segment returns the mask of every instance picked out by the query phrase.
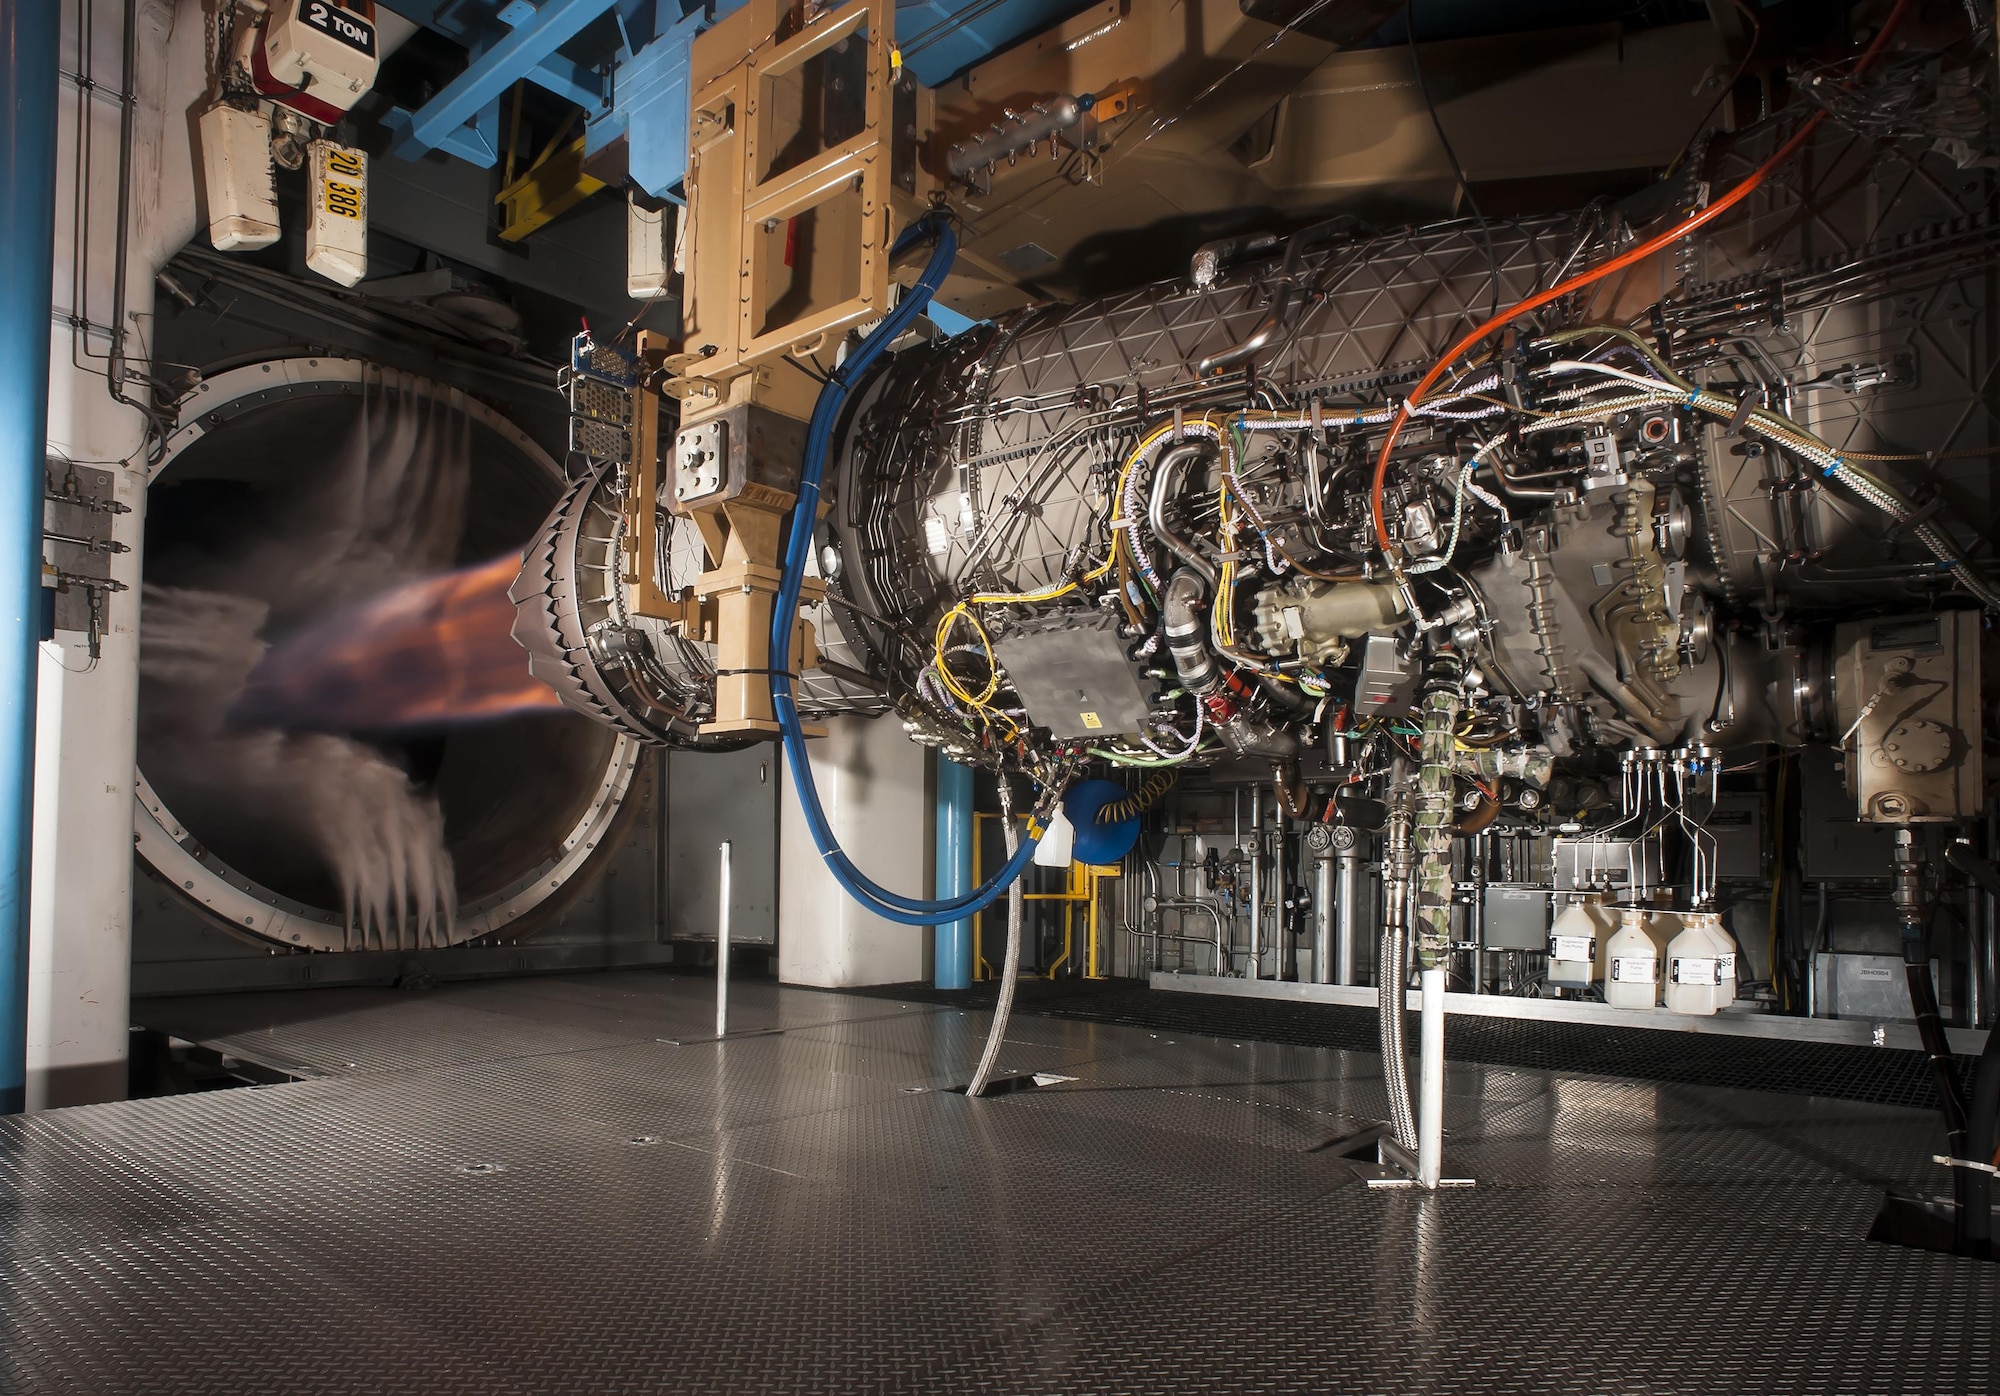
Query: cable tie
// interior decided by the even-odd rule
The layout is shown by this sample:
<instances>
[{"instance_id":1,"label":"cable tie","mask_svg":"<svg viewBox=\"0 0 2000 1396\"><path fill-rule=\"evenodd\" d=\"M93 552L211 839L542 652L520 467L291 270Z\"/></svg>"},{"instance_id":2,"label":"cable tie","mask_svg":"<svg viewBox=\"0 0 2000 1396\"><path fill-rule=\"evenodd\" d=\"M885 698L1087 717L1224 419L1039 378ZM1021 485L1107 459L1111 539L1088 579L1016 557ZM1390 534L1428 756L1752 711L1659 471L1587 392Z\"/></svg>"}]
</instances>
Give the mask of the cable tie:
<instances>
[{"instance_id":1,"label":"cable tie","mask_svg":"<svg viewBox=\"0 0 2000 1396\"><path fill-rule=\"evenodd\" d=\"M1823 477L1832 478L1840 468L1847 463L1836 455L1829 464L1823 467Z\"/></svg>"}]
</instances>

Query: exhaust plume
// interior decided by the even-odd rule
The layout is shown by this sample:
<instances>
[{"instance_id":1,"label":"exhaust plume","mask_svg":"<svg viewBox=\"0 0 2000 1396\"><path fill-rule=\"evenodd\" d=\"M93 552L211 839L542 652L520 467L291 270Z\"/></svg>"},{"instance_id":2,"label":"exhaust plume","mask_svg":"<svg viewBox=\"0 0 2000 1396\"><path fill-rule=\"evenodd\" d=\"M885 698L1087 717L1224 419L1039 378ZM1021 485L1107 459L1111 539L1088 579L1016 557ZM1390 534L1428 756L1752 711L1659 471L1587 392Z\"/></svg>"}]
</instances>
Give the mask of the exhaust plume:
<instances>
[{"instance_id":1,"label":"exhaust plume","mask_svg":"<svg viewBox=\"0 0 2000 1396\"><path fill-rule=\"evenodd\" d=\"M515 613L507 592L521 564L509 554L474 567L417 580L310 625L275 644L252 673L230 716L233 725L298 729L398 731L562 707L555 692L530 674L527 655L509 633Z\"/></svg>"},{"instance_id":2,"label":"exhaust plume","mask_svg":"<svg viewBox=\"0 0 2000 1396\"><path fill-rule=\"evenodd\" d=\"M457 886L438 802L382 749L323 728L360 730L508 711L534 703L525 657L498 626L516 670L506 683L491 636L494 604L480 570L443 577L464 531L471 425L462 409L405 391L393 373L366 382L360 415L331 468L243 552L204 556L184 587L145 586L141 649L142 727L149 777L181 819L299 878L324 874L339 891L350 948L410 948L451 943ZM386 672L422 690L391 699L376 691L374 677ZM348 628L365 616L386 649L379 655ZM309 636L332 641L340 657L314 663ZM290 636L255 683L273 633ZM294 866L300 844L321 860L318 868ZM323 684L316 708L299 696ZM507 582L491 589L503 607Z\"/></svg>"}]
</instances>

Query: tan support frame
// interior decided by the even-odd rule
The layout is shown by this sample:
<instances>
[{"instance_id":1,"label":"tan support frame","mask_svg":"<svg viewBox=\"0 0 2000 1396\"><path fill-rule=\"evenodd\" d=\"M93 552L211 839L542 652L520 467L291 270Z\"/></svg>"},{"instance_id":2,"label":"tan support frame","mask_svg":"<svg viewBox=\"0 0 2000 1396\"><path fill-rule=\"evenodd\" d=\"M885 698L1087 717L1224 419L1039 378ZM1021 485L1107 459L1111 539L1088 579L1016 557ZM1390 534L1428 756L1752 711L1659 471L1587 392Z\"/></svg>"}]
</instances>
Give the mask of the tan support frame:
<instances>
[{"instance_id":1,"label":"tan support frame","mask_svg":"<svg viewBox=\"0 0 2000 1396\"><path fill-rule=\"evenodd\" d=\"M701 728L704 733L777 733L769 682L769 630L781 573L783 525L796 497L789 490L748 482L728 497L673 506L672 512L692 521L700 535L707 564L693 587L671 593L662 588L664 535L658 525L660 503L673 478L672 441L661 440L659 387L669 355L663 337L641 331L637 350L644 368L634 394L634 459L624 503L623 580L631 613L674 623L684 639L714 645L717 676L715 719ZM799 671L818 667L818 651L812 625L801 618L794 628L792 658ZM824 582L809 577L802 588L802 604L814 604L824 597ZM807 736L823 735L823 729L807 726Z\"/></svg>"},{"instance_id":2,"label":"tan support frame","mask_svg":"<svg viewBox=\"0 0 2000 1396\"><path fill-rule=\"evenodd\" d=\"M812 410L814 379L779 361L832 352L849 329L885 314L890 305L889 256L893 226L894 9L891 0L854 0L824 13L788 0L753 0L698 37L694 44L682 352L646 345L649 388L682 401L682 435L743 407L802 421ZM675 443L658 440L656 413L643 410L630 520L638 540L629 555L632 610L676 621L683 635L714 643L717 671L716 712L704 733L777 733L771 696L769 631L781 575L781 544L799 461L776 459L785 447L771 447L723 488L684 497L673 490ZM676 597L662 591L656 510L671 496L671 510L697 525L708 564L692 589ZM801 671L819 663L811 625L799 622L792 657ZM802 601L818 602L825 585L808 579Z\"/></svg>"},{"instance_id":3,"label":"tan support frame","mask_svg":"<svg viewBox=\"0 0 2000 1396\"><path fill-rule=\"evenodd\" d=\"M778 733L769 678L771 621L782 574L779 564L784 522L794 500L793 495L752 485L734 499L689 511L702 523L705 542L713 528L724 530L719 559L711 545L711 567L696 580L695 599L700 606L713 608L717 666L715 720L701 727L703 734ZM817 653L810 625L801 619L793 629L792 658L799 672L817 666ZM824 594L824 583L808 577L802 591L802 605L817 602ZM807 727L807 735L823 735L824 728Z\"/></svg>"},{"instance_id":4,"label":"tan support frame","mask_svg":"<svg viewBox=\"0 0 2000 1396\"><path fill-rule=\"evenodd\" d=\"M719 401L721 383L780 355L830 351L848 330L888 310L891 225L894 9L888 0L856 0L820 15L780 0L754 0L695 39L693 54L684 352L674 367L686 381L669 389L696 405L704 391Z\"/></svg>"}]
</instances>

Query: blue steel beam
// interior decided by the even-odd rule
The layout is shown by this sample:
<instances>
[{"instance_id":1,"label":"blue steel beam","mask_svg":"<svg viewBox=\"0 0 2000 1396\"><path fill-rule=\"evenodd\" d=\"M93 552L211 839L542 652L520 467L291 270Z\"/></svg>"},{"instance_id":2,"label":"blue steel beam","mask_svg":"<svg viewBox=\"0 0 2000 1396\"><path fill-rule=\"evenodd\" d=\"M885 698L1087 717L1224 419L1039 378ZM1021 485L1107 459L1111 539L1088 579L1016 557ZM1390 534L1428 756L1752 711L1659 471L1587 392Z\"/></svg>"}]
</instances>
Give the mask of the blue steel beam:
<instances>
[{"instance_id":1,"label":"blue steel beam","mask_svg":"<svg viewBox=\"0 0 2000 1396\"><path fill-rule=\"evenodd\" d=\"M427 150L450 147L457 132L505 93L518 78L541 82L536 74L557 49L614 6L615 0L544 0L532 15L475 57L467 69L406 120L394 122L399 131L392 151L405 158L414 158Z\"/></svg>"},{"instance_id":2,"label":"blue steel beam","mask_svg":"<svg viewBox=\"0 0 2000 1396\"><path fill-rule=\"evenodd\" d=\"M50 0L0 0L0 1113L17 1113L25 1107L27 970L38 642L42 604L42 522L46 459L60 26L63 7Z\"/></svg>"},{"instance_id":3,"label":"blue steel beam","mask_svg":"<svg viewBox=\"0 0 2000 1396\"><path fill-rule=\"evenodd\" d=\"M603 84L598 72L560 54L551 54L524 75L528 81L589 111L599 108L603 103Z\"/></svg>"},{"instance_id":4,"label":"blue steel beam","mask_svg":"<svg viewBox=\"0 0 2000 1396\"><path fill-rule=\"evenodd\" d=\"M698 11L672 24L618 66L614 105L586 127L586 152L592 153L622 136L627 140L627 168L630 179L656 198L670 198L685 175L688 157L689 83L692 39L708 22L703 12ZM718 16L739 7L743 0L720 0L715 9Z\"/></svg>"},{"instance_id":5,"label":"blue steel beam","mask_svg":"<svg viewBox=\"0 0 2000 1396\"><path fill-rule=\"evenodd\" d=\"M1090 6L1093 0L897 0L896 35L905 65L919 81L933 88L1000 51Z\"/></svg>"}]
</instances>

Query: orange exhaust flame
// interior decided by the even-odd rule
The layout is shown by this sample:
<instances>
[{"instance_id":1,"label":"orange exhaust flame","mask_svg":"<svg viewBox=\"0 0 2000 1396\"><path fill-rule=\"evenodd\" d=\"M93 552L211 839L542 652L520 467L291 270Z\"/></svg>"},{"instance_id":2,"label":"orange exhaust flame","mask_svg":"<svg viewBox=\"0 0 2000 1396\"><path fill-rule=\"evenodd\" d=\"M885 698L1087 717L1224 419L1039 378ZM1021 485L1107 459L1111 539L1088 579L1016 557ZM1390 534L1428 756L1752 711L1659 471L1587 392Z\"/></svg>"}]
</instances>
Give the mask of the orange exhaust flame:
<instances>
[{"instance_id":1,"label":"orange exhaust flame","mask_svg":"<svg viewBox=\"0 0 2000 1396\"><path fill-rule=\"evenodd\" d=\"M237 726L382 731L431 727L562 707L556 693L530 674L527 654L509 634L515 611L507 593L520 565L511 554L473 567L412 582L315 623L273 645L256 668L230 714Z\"/></svg>"}]
</instances>

